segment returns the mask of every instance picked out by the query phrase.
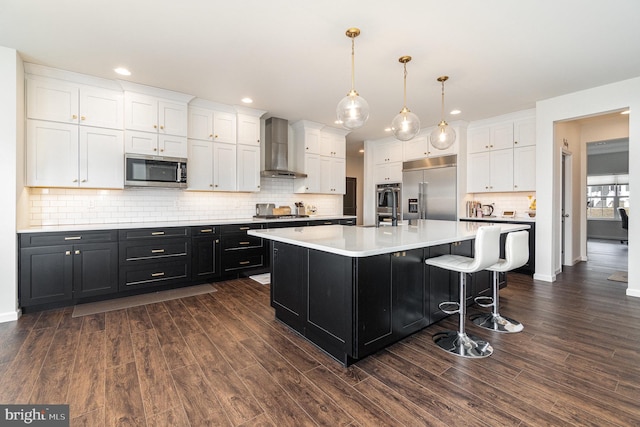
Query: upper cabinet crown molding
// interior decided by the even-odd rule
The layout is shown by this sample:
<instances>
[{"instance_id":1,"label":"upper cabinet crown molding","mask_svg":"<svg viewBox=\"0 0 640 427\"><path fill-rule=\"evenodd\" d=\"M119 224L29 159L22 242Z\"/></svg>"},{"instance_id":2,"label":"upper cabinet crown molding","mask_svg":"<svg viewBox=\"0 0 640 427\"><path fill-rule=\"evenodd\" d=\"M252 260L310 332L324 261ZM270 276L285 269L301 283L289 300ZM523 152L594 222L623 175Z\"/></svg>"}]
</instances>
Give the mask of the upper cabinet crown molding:
<instances>
[{"instance_id":1,"label":"upper cabinet crown molding","mask_svg":"<svg viewBox=\"0 0 640 427\"><path fill-rule=\"evenodd\" d=\"M35 76L42 78L61 80L75 84L79 84L102 88L119 91L122 91L122 87L116 81L74 72L52 68L36 64L25 62L24 64L25 74Z\"/></svg>"},{"instance_id":2,"label":"upper cabinet crown molding","mask_svg":"<svg viewBox=\"0 0 640 427\"><path fill-rule=\"evenodd\" d=\"M188 103L195 97L192 95L186 94L165 89L144 85L123 80L117 80L123 90L129 92L133 92L141 94L148 95L160 98L163 98L182 103Z\"/></svg>"}]
</instances>

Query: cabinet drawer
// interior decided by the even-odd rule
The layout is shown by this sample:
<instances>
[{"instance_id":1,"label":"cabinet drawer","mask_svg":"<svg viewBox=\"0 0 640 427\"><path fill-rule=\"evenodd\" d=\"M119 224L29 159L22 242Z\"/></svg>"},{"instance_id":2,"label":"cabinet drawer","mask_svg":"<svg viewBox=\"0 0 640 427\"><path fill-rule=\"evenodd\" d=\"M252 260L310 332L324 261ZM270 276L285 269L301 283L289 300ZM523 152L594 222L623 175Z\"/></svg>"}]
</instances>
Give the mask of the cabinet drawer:
<instances>
[{"instance_id":1,"label":"cabinet drawer","mask_svg":"<svg viewBox=\"0 0 640 427\"><path fill-rule=\"evenodd\" d=\"M128 266L120 269L119 291L130 289L168 284L175 282L186 282L190 277L190 263L182 261L170 262L156 263L153 265L144 265Z\"/></svg>"},{"instance_id":2,"label":"cabinet drawer","mask_svg":"<svg viewBox=\"0 0 640 427\"><path fill-rule=\"evenodd\" d=\"M120 263L125 264L134 261L154 260L175 257L186 257L189 253L190 245L190 241L185 239L164 239L154 242L149 242L144 244L129 242L120 243Z\"/></svg>"},{"instance_id":3,"label":"cabinet drawer","mask_svg":"<svg viewBox=\"0 0 640 427\"><path fill-rule=\"evenodd\" d=\"M238 233L246 233L247 230L254 229L259 229L263 228L263 223L248 223L245 224L224 225L220 227L222 236L223 235Z\"/></svg>"},{"instance_id":4,"label":"cabinet drawer","mask_svg":"<svg viewBox=\"0 0 640 427\"><path fill-rule=\"evenodd\" d=\"M249 248L262 248L264 244L263 239L255 236L241 235L230 235L222 237L222 246L224 251L234 251L241 250Z\"/></svg>"},{"instance_id":5,"label":"cabinet drawer","mask_svg":"<svg viewBox=\"0 0 640 427\"><path fill-rule=\"evenodd\" d=\"M142 229L120 230L119 233L119 241L139 239L145 239L169 237L191 237L190 229L186 227L161 227L159 228L146 228Z\"/></svg>"},{"instance_id":6,"label":"cabinet drawer","mask_svg":"<svg viewBox=\"0 0 640 427\"><path fill-rule=\"evenodd\" d=\"M237 255L225 257L223 260L223 268L225 272L229 272L243 269L260 267L264 266L265 258L264 253L257 253L253 251L248 252Z\"/></svg>"},{"instance_id":7,"label":"cabinet drawer","mask_svg":"<svg viewBox=\"0 0 640 427\"><path fill-rule=\"evenodd\" d=\"M102 231L90 231L68 232L57 232L51 233L47 232L39 233L28 233L20 235L20 246L24 248L26 247L45 246L65 244L88 243L92 243L113 242L117 241L117 230L104 230Z\"/></svg>"},{"instance_id":8,"label":"cabinet drawer","mask_svg":"<svg viewBox=\"0 0 640 427\"><path fill-rule=\"evenodd\" d=\"M196 227L191 227L191 232L193 237L200 236L204 236L215 235L219 234L220 230L220 226L200 226Z\"/></svg>"}]
</instances>

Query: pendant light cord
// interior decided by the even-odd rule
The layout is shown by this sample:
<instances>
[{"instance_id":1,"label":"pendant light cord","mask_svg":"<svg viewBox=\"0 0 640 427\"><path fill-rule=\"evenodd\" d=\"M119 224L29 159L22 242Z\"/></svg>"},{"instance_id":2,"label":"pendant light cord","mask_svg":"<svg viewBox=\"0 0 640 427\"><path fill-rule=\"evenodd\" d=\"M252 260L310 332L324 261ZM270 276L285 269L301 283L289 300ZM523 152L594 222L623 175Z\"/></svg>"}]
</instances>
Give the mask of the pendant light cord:
<instances>
[{"instance_id":1,"label":"pendant light cord","mask_svg":"<svg viewBox=\"0 0 640 427\"><path fill-rule=\"evenodd\" d=\"M441 108L441 121L444 121L444 81L443 79L442 83Z\"/></svg>"},{"instance_id":2,"label":"pendant light cord","mask_svg":"<svg viewBox=\"0 0 640 427\"><path fill-rule=\"evenodd\" d=\"M406 62L404 62L404 100L404 108L402 109L406 109L406 85L407 75Z\"/></svg>"},{"instance_id":3,"label":"pendant light cord","mask_svg":"<svg viewBox=\"0 0 640 427\"><path fill-rule=\"evenodd\" d=\"M351 78L352 88L352 92L356 91L355 90L355 47L354 49L355 41L355 36L351 37L352 44L351 61L352 69Z\"/></svg>"}]
</instances>

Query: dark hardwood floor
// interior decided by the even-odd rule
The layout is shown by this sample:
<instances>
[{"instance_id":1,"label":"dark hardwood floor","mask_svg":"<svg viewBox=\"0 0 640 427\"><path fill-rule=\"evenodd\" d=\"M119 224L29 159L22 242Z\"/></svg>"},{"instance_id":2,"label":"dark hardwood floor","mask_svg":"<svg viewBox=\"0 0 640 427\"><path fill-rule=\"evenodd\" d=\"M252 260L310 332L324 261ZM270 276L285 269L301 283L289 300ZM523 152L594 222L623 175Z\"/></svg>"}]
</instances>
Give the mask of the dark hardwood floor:
<instances>
[{"instance_id":1,"label":"dark hardwood floor","mask_svg":"<svg viewBox=\"0 0 640 427\"><path fill-rule=\"evenodd\" d=\"M625 296L625 283L607 282L609 271L587 263L567 268L554 284L534 281L528 275L508 274L508 287L501 291L502 313L524 322L524 332L504 335L484 331L468 323L468 330L489 340L496 350L491 357L479 360L459 359L436 348L431 339L433 332L456 327L454 317L445 320L345 369L274 319L269 303L269 288L247 279L217 283L218 292L81 318L71 318L72 308L24 315L19 321L0 324L0 403L70 403L72 425L100 426L125 425L170 426L304 426L308 425L351 426L446 426L640 426L640 300Z\"/></svg>"},{"instance_id":2,"label":"dark hardwood floor","mask_svg":"<svg viewBox=\"0 0 640 427\"><path fill-rule=\"evenodd\" d=\"M612 271L628 271L628 244L622 243L618 240L587 239L587 255L589 268Z\"/></svg>"}]
</instances>

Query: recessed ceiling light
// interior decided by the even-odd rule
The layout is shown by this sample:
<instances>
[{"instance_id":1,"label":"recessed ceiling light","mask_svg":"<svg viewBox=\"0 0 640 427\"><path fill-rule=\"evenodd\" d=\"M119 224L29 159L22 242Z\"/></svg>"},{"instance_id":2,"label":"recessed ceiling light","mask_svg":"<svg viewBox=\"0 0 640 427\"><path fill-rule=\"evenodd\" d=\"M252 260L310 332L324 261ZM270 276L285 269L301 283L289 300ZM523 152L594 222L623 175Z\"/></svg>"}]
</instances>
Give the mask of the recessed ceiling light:
<instances>
[{"instance_id":1,"label":"recessed ceiling light","mask_svg":"<svg viewBox=\"0 0 640 427\"><path fill-rule=\"evenodd\" d=\"M253 103L253 99L252 99L248 97L243 97L241 101L244 103L248 104Z\"/></svg>"},{"instance_id":2,"label":"recessed ceiling light","mask_svg":"<svg viewBox=\"0 0 640 427\"><path fill-rule=\"evenodd\" d=\"M453 115L457 115L461 113L461 110L457 109L455 109L451 111L450 114Z\"/></svg>"},{"instance_id":3,"label":"recessed ceiling light","mask_svg":"<svg viewBox=\"0 0 640 427\"><path fill-rule=\"evenodd\" d=\"M626 115L630 114L630 110L626 110L624 111L623 111L619 114L628 114Z\"/></svg>"},{"instance_id":4,"label":"recessed ceiling light","mask_svg":"<svg viewBox=\"0 0 640 427\"><path fill-rule=\"evenodd\" d=\"M386 132L390 132L392 129L389 127L388 127L383 130Z\"/></svg>"},{"instance_id":5,"label":"recessed ceiling light","mask_svg":"<svg viewBox=\"0 0 640 427\"><path fill-rule=\"evenodd\" d=\"M131 73L128 69L121 67L117 68L114 69L114 70L117 74L125 76L130 76L131 74Z\"/></svg>"},{"instance_id":6,"label":"recessed ceiling light","mask_svg":"<svg viewBox=\"0 0 640 427\"><path fill-rule=\"evenodd\" d=\"M335 120L334 123L335 124L339 124L340 126L343 122L344 121L337 119L339 120Z\"/></svg>"},{"instance_id":7,"label":"recessed ceiling light","mask_svg":"<svg viewBox=\"0 0 640 427\"><path fill-rule=\"evenodd\" d=\"M359 149L359 153L364 153L364 149Z\"/></svg>"}]
</instances>

